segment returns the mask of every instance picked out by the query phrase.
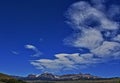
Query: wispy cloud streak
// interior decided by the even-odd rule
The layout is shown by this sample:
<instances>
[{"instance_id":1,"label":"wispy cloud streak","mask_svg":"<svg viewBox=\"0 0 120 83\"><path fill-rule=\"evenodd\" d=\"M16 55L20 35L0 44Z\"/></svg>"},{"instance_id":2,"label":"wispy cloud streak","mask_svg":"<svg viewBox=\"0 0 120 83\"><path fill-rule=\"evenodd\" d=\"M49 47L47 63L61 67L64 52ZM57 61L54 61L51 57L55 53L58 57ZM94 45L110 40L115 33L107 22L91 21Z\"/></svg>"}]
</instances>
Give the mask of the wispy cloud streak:
<instances>
[{"instance_id":1,"label":"wispy cloud streak","mask_svg":"<svg viewBox=\"0 0 120 83\"><path fill-rule=\"evenodd\" d=\"M24 46L26 47L24 48L32 50L36 53L30 56L34 57L40 57L38 56L42 55L42 51L41 53L34 45L29 44Z\"/></svg>"}]
</instances>

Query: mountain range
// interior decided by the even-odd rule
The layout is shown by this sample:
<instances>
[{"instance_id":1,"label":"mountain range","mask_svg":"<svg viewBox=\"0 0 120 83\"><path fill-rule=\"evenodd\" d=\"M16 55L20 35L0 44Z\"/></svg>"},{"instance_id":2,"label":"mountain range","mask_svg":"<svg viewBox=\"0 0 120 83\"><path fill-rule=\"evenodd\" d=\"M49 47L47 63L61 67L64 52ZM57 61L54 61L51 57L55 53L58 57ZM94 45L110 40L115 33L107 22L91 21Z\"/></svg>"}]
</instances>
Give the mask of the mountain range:
<instances>
[{"instance_id":1,"label":"mountain range","mask_svg":"<svg viewBox=\"0 0 120 83\"><path fill-rule=\"evenodd\" d=\"M55 75L51 73L44 73L39 75L31 74L30 74L26 77L21 77L23 78L17 77L18 78L24 80L48 80L52 81L56 80L60 81L65 80L75 80L88 79L100 79L101 77L96 76L89 74L83 74L81 73L77 74L73 74L59 75Z\"/></svg>"},{"instance_id":2,"label":"mountain range","mask_svg":"<svg viewBox=\"0 0 120 83\"><path fill-rule=\"evenodd\" d=\"M33 74L29 74L28 76L24 77L17 76L13 76L1 73L0 74L0 83L65 83L63 82L68 83L120 83L120 78L115 77L113 78L104 78L96 76L89 74L81 74L83 73L75 74L71 74L59 75L55 75L51 73L45 73L37 75Z\"/></svg>"}]
</instances>

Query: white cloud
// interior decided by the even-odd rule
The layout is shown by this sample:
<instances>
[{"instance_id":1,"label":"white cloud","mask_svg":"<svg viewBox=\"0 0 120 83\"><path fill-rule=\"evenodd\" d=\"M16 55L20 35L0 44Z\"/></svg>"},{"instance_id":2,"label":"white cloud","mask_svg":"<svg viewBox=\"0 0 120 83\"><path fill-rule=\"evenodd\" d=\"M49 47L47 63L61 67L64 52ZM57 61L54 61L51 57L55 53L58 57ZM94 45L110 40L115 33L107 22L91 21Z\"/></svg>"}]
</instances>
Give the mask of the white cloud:
<instances>
[{"instance_id":1,"label":"white cloud","mask_svg":"<svg viewBox=\"0 0 120 83\"><path fill-rule=\"evenodd\" d=\"M54 73L56 71L64 70L65 69L68 68L68 69L72 69L75 68L73 64L75 63L72 61L69 60L67 57L67 56L69 57L70 54L57 54L55 55L56 59L52 60L51 59L40 59L40 60L36 60L31 62L31 64L37 67L37 69L40 69L44 71L53 71ZM73 55L76 55L76 54L73 54ZM55 71L54 70L55 70Z\"/></svg>"},{"instance_id":2,"label":"white cloud","mask_svg":"<svg viewBox=\"0 0 120 83\"><path fill-rule=\"evenodd\" d=\"M117 37L118 38L114 38L118 33L119 28L119 24L116 21L109 19L106 13L106 12L101 11L96 8L92 6L89 3L85 2L82 1L78 2L72 5L68 10L67 15L69 16L67 16L69 23L73 25L73 28L78 29L78 31L77 35L74 35L74 37L69 38L64 42L66 42L70 45L75 46L73 47L78 47L78 49L83 48L89 49L90 52L94 52L96 55L100 49L101 50L99 54L104 55L105 55L109 52L112 53L108 50L112 50L110 49L115 47L113 46L116 45L117 42L112 43L112 46L111 43L107 44L106 43L105 41L111 42L112 38L116 39L118 42L119 38ZM92 1L96 4L102 4L105 2L103 1L98 0L96 1L94 0ZM108 45L111 45L111 47L109 46ZM114 53L116 52L115 50ZM112 10L111 11L112 13ZM70 42L67 42L68 41ZM118 44L119 46L119 43ZM109 49L106 49L107 48Z\"/></svg>"},{"instance_id":3,"label":"white cloud","mask_svg":"<svg viewBox=\"0 0 120 83\"><path fill-rule=\"evenodd\" d=\"M38 49L34 46L29 44L24 46L26 47L24 48L35 50L36 50Z\"/></svg>"},{"instance_id":4,"label":"white cloud","mask_svg":"<svg viewBox=\"0 0 120 83\"><path fill-rule=\"evenodd\" d=\"M74 46L77 47L81 47L89 49L93 49L99 46L100 46L103 41L103 38L101 33L99 33L101 32L95 29L85 29L81 32L83 33L80 33L81 35L78 34L78 36L70 41L69 41L66 43Z\"/></svg>"},{"instance_id":5,"label":"white cloud","mask_svg":"<svg viewBox=\"0 0 120 83\"><path fill-rule=\"evenodd\" d=\"M113 42L114 41L120 42L120 34L118 35L117 36L113 38Z\"/></svg>"},{"instance_id":6,"label":"white cloud","mask_svg":"<svg viewBox=\"0 0 120 83\"><path fill-rule=\"evenodd\" d=\"M74 71L81 68L89 66L91 64L100 63L97 61L101 61L99 59L95 58L93 58L93 54L84 54L80 55L79 53L72 54L68 54L62 53L61 54L57 54L54 56L57 58L53 60L49 59L43 59L32 61L31 60L31 64L35 66L37 69L41 69L43 71L56 72L54 71L58 72L61 71L65 71L69 70Z\"/></svg>"},{"instance_id":7,"label":"white cloud","mask_svg":"<svg viewBox=\"0 0 120 83\"><path fill-rule=\"evenodd\" d=\"M118 24L115 22L107 18L107 16L103 13L105 12L102 12L93 7L89 4L86 2L85 2L81 1L83 2L78 2L72 5L68 11L67 14L69 16L67 16L69 20L69 24L70 22L74 27L75 28L80 29L84 29L86 28L93 27L93 25L91 26L91 24L88 24L90 23L86 21L90 21L95 20L92 22L98 22L100 23L96 25L95 27L96 29L96 26L101 30L107 29L108 30L114 30L118 29ZM93 19L94 18L96 19ZM91 20L88 20L89 19Z\"/></svg>"},{"instance_id":8,"label":"white cloud","mask_svg":"<svg viewBox=\"0 0 120 83\"><path fill-rule=\"evenodd\" d=\"M116 42L112 42L104 41L102 45L99 47L93 50L90 51L95 55L99 57L105 58L112 57L113 58L117 56L120 56L119 52L120 54L120 44Z\"/></svg>"},{"instance_id":9,"label":"white cloud","mask_svg":"<svg viewBox=\"0 0 120 83\"><path fill-rule=\"evenodd\" d=\"M113 7L109 9L109 14L111 11L111 15L110 15L106 12L102 11L105 9L101 10L101 9L102 8L105 8L105 1L101 0L91 0L95 3L94 4L92 7L88 2L81 1L76 3L71 6L70 7L67 12L68 24L69 22L70 26L71 24L73 29L77 30L77 35L75 32L74 35L65 39L65 43L66 43L74 47L78 47L76 48L80 49L84 48L89 49L90 53L96 57L99 57L95 60L100 62L107 61L109 61L104 59L108 58L111 60L116 59L120 57L120 38L118 34L119 34L119 23L116 21L110 18L109 17L117 14L119 10L118 6L115 7L111 6ZM96 59L93 57L87 61L91 61L92 59ZM99 9L98 6L101 5L101 7ZM114 14L113 9L115 9L115 13ZM87 57L88 57L88 55L84 56ZM96 61L95 63L97 63Z\"/></svg>"},{"instance_id":10,"label":"white cloud","mask_svg":"<svg viewBox=\"0 0 120 83\"><path fill-rule=\"evenodd\" d=\"M27 44L29 45L25 45L25 48L28 49L35 51L35 54L31 56L34 57L40 57L38 56L42 55L42 51L41 53L34 45Z\"/></svg>"},{"instance_id":11,"label":"white cloud","mask_svg":"<svg viewBox=\"0 0 120 83\"><path fill-rule=\"evenodd\" d=\"M87 67L94 64L106 62L111 60L120 59L120 35L119 37L120 32L118 31L119 29L119 23L112 19L111 20L112 16L115 16L114 12L112 12L115 7L109 9L109 13L111 13L110 15L108 14L106 9L101 9L104 8L105 8L105 1L97 0L91 0L95 3L94 4L93 6L87 2L83 1L78 2L70 6L70 7L66 13L67 21L72 27L73 29L77 31L77 33L75 33L71 36L65 39L65 43L74 47L77 47L78 49L85 50L81 48L84 48L89 50L89 52L87 53L82 54L80 53L72 53L74 54L60 53L55 55L56 58L54 59L42 59L31 61L31 64L35 66L36 68L41 70L44 71L54 72L57 71L76 70L85 67ZM27 45L28 50L29 49L36 50L36 49L37 48L32 45ZM119 9L116 9L116 15L118 10ZM106 12L103 11L106 10Z\"/></svg>"}]
</instances>

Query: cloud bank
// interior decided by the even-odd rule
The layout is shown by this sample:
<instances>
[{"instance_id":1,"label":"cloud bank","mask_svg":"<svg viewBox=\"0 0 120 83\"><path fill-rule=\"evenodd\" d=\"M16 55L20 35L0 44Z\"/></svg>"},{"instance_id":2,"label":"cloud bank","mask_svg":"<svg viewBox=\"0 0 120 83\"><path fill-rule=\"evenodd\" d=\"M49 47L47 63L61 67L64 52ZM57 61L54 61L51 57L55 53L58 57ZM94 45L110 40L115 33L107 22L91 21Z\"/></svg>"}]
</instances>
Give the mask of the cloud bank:
<instances>
[{"instance_id":1,"label":"cloud bank","mask_svg":"<svg viewBox=\"0 0 120 83\"><path fill-rule=\"evenodd\" d=\"M31 64L35 66L36 68L41 70L44 71L54 72L57 71L76 70L78 69L87 67L94 64L106 62L111 60L120 59L120 27L119 22L120 24L120 19L115 16L120 16L120 7L112 4L109 8L106 8L105 3L107 2L104 0L91 0L92 5L89 3L85 1L83 1L77 2L71 5L66 13L67 23L77 32L70 36L64 40L65 44L67 44L79 49L83 49L84 48L89 50L89 52L87 53L82 54L80 53L75 53L71 54L63 53L57 54L55 55L56 59L41 59L32 61Z\"/></svg>"}]
</instances>

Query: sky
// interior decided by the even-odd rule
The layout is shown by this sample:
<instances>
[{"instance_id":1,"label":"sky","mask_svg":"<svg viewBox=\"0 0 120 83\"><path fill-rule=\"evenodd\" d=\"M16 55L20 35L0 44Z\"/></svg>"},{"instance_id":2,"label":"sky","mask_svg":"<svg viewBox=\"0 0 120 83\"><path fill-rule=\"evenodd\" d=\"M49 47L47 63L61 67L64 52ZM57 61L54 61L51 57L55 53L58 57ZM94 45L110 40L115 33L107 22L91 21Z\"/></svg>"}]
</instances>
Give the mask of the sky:
<instances>
[{"instance_id":1,"label":"sky","mask_svg":"<svg viewBox=\"0 0 120 83\"><path fill-rule=\"evenodd\" d=\"M88 73L99 76L106 77L120 77L120 5L120 0L10 0L4 0L0 2L0 59L0 72L12 75L26 76L29 74L40 74L44 72L49 72L55 74L61 74L80 73L80 72L84 73Z\"/></svg>"}]
</instances>

